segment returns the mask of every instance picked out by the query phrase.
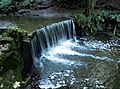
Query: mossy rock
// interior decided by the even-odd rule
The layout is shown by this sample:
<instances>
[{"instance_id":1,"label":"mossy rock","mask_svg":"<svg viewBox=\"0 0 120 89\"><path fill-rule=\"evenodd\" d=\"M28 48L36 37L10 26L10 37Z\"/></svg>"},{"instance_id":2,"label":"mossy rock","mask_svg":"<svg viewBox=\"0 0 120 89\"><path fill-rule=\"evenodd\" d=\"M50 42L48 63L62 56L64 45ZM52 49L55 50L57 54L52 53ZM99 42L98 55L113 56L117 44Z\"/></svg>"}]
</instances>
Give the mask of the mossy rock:
<instances>
[{"instance_id":1,"label":"mossy rock","mask_svg":"<svg viewBox=\"0 0 120 89\"><path fill-rule=\"evenodd\" d=\"M1 35L4 37L13 37L13 39L15 35L17 35L21 34L23 36L27 36L27 32L23 29L19 28L9 28Z\"/></svg>"},{"instance_id":2,"label":"mossy rock","mask_svg":"<svg viewBox=\"0 0 120 89\"><path fill-rule=\"evenodd\" d=\"M11 43L11 42L13 39L9 37L5 37L1 39L0 40L0 45L4 44Z\"/></svg>"}]
</instances>

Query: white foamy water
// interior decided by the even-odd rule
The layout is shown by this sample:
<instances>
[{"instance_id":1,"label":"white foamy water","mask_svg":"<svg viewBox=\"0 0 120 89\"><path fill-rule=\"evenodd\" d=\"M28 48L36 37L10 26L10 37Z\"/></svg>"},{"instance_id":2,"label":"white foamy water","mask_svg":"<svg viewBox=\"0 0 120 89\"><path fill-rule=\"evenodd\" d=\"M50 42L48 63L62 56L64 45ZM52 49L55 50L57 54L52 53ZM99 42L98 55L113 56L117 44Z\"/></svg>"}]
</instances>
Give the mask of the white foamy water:
<instances>
[{"instance_id":1,"label":"white foamy water","mask_svg":"<svg viewBox=\"0 0 120 89\"><path fill-rule=\"evenodd\" d=\"M46 59L51 61L51 62L64 64L65 65L74 65L72 64L77 65L82 65L82 63L75 60L69 60L65 58L62 57L62 55L72 55L70 56L80 55L80 53L74 50L71 49L78 46L78 44L69 40L66 41L62 43L60 42L61 43L57 46L50 49L46 52L45 51L45 55L44 53L42 57L45 57Z\"/></svg>"},{"instance_id":2,"label":"white foamy water","mask_svg":"<svg viewBox=\"0 0 120 89\"><path fill-rule=\"evenodd\" d=\"M48 49L48 53L47 51L45 55L52 55L61 54L74 55L79 55L79 52L77 52L73 50L72 49L72 48L77 47L79 47L77 43L73 42L72 42L69 40L66 41L62 43L61 41L60 44L58 46L54 47L49 50Z\"/></svg>"},{"instance_id":3,"label":"white foamy water","mask_svg":"<svg viewBox=\"0 0 120 89\"><path fill-rule=\"evenodd\" d=\"M94 41L89 40L91 41L84 41L84 44L90 48L94 49L107 50L110 48L110 44L108 43L103 43L102 41L92 40Z\"/></svg>"},{"instance_id":4,"label":"white foamy water","mask_svg":"<svg viewBox=\"0 0 120 89\"><path fill-rule=\"evenodd\" d=\"M36 71L40 71L39 72L35 74L42 73L44 74L39 76L41 76L40 80L38 80L38 86L43 89L53 89L58 88L62 86L78 84L80 89L87 88L86 86L81 86L80 83L82 83L78 80L81 80L80 77L85 77L83 76L87 74L81 74L82 71L90 69L88 68L95 63L95 64L101 62L98 60L104 60L113 61L110 51L111 51L111 44L108 43L110 42L105 43L101 41L85 39L84 38L79 40L80 41L76 41L76 35L74 21L70 20L66 20L68 21L65 21L53 24L37 30L34 34L34 36L32 40L31 39L32 56L34 60L34 64L36 68L35 72ZM113 45L114 47L114 43L113 41ZM80 73L76 73L79 72L80 70ZM64 71L67 70L69 71Z\"/></svg>"},{"instance_id":5,"label":"white foamy water","mask_svg":"<svg viewBox=\"0 0 120 89\"><path fill-rule=\"evenodd\" d=\"M71 65L76 63L74 61L70 61L70 60L57 57L53 56L46 56L47 59L53 62L57 63L61 63L67 65Z\"/></svg>"},{"instance_id":6,"label":"white foamy water","mask_svg":"<svg viewBox=\"0 0 120 89\"><path fill-rule=\"evenodd\" d=\"M42 83L39 85L40 88L45 89L49 89L50 88L55 89L61 87L61 85L59 83L55 84L53 84L49 79L45 79L38 82ZM62 86L66 86L64 85L66 84L62 85Z\"/></svg>"},{"instance_id":7,"label":"white foamy water","mask_svg":"<svg viewBox=\"0 0 120 89\"><path fill-rule=\"evenodd\" d=\"M46 52L47 53L43 55L44 57L53 62L61 63L66 64L74 64L79 62L77 61L76 63L76 60L74 60L72 61L65 58L62 58L61 54L62 55L69 55L74 56L87 57L100 60L113 60L111 58L104 56L97 56L92 54L82 53L74 50L74 48L76 48L80 50L87 50L87 47L91 47L92 49L91 50L95 48L99 48L100 50L107 49L108 45L109 44L104 44L100 42L102 44L99 45L95 43L93 45L93 43L89 46L87 42L86 43L87 46L82 46L81 44L81 46L77 43L73 42L69 40L66 41L62 43L61 41L59 45L50 49ZM100 45L100 49L99 47Z\"/></svg>"},{"instance_id":8,"label":"white foamy water","mask_svg":"<svg viewBox=\"0 0 120 89\"><path fill-rule=\"evenodd\" d=\"M42 58L45 58L45 60L49 60L50 61L46 61L42 64L46 63L48 64L45 70L46 70L45 74L47 74L47 78L46 76L43 76L43 79L39 81L39 87L45 89L51 88L54 89L58 88L62 86L66 86L68 84L72 85L77 82L79 82L74 74L74 71L70 72L64 72L63 72L67 67L69 71L71 71L73 69L81 70L81 68L87 68L87 66L88 64L80 60L80 58L87 59L87 60L92 59L94 62L94 60L98 60L113 61L108 55L103 55L105 49L107 53L110 49L109 48L110 45L109 44L105 44L101 42L96 41L92 41L92 43L87 42L83 42L83 44L80 44L76 42L72 42L71 40L68 40L64 42L61 41L60 40L58 45L49 49L42 56L40 60L42 60ZM95 49L98 50L98 53L95 54L93 53ZM103 54L99 54L99 52L103 52ZM52 66L51 64L52 62ZM97 44L98 43L100 44Z\"/></svg>"}]
</instances>

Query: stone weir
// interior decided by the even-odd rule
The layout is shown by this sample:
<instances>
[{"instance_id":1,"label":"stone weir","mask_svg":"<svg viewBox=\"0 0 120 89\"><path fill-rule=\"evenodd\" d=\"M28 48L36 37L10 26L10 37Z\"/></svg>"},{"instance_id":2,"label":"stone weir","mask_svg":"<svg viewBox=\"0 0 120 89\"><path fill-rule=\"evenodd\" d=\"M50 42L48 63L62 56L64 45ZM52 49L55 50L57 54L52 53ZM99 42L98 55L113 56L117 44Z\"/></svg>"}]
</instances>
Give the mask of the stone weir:
<instances>
[{"instance_id":1,"label":"stone weir","mask_svg":"<svg viewBox=\"0 0 120 89\"><path fill-rule=\"evenodd\" d=\"M52 24L45 27L39 29L31 33L32 38L31 41L31 53L33 61L33 65L36 66L37 64L38 66L37 61L36 63L37 59L40 59L43 54L49 49L53 47L58 46L56 45L60 42L58 41L63 41L63 42L67 40L73 40L75 41L76 39L76 35L74 21L72 20L68 20L64 21ZM40 67L42 65L40 64L39 64Z\"/></svg>"}]
</instances>

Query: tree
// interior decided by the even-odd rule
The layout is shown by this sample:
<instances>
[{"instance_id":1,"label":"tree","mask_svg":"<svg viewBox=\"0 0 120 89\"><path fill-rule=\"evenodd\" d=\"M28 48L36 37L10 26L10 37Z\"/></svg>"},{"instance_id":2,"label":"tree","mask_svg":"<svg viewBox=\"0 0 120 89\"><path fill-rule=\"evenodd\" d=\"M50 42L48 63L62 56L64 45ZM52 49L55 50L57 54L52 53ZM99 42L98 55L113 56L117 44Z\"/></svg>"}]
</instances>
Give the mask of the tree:
<instances>
[{"instance_id":1,"label":"tree","mask_svg":"<svg viewBox=\"0 0 120 89\"><path fill-rule=\"evenodd\" d=\"M84 13L84 15L88 16L92 14L96 5L97 0L87 0L86 3L86 7Z\"/></svg>"}]
</instances>

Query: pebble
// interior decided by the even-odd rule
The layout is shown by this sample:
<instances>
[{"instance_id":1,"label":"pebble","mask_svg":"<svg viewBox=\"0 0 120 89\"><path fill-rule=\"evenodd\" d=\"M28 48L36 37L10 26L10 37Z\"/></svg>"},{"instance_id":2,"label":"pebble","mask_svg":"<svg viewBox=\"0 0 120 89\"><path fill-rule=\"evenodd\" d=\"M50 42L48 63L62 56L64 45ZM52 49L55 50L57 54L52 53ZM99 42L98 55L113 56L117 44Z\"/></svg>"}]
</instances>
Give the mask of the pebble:
<instances>
[{"instance_id":1,"label":"pebble","mask_svg":"<svg viewBox=\"0 0 120 89\"><path fill-rule=\"evenodd\" d=\"M51 76L51 79L54 79L54 76Z\"/></svg>"},{"instance_id":2,"label":"pebble","mask_svg":"<svg viewBox=\"0 0 120 89\"><path fill-rule=\"evenodd\" d=\"M84 80L89 81L89 79L87 78Z\"/></svg>"},{"instance_id":3,"label":"pebble","mask_svg":"<svg viewBox=\"0 0 120 89\"><path fill-rule=\"evenodd\" d=\"M68 77L70 75L68 74L64 74L64 76Z\"/></svg>"},{"instance_id":4,"label":"pebble","mask_svg":"<svg viewBox=\"0 0 120 89\"><path fill-rule=\"evenodd\" d=\"M99 85L95 85L96 88L100 88L100 86Z\"/></svg>"},{"instance_id":5,"label":"pebble","mask_svg":"<svg viewBox=\"0 0 120 89\"><path fill-rule=\"evenodd\" d=\"M2 85L1 83L0 88L3 88L3 84Z\"/></svg>"},{"instance_id":6,"label":"pebble","mask_svg":"<svg viewBox=\"0 0 120 89\"><path fill-rule=\"evenodd\" d=\"M105 87L103 85L99 85L101 86L99 87L104 89Z\"/></svg>"},{"instance_id":7,"label":"pebble","mask_svg":"<svg viewBox=\"0 0 120 89\"><path fill-rule=\"evenodd\" d=\"M0 45L0 52L3 51L4 51L8 50L9 46L8 48L9 44L4 44L6 45Z\"/></svg>"},{"instance_id":8,"label":"pebble","mask_svg":"<svg viewBox=\"0 0 120 89\"><path fill-rule=\"evenodd\" d=\"M97 80L96 79L95 84L99 84L101 82Z\"/></svg>"}]
</instances>

